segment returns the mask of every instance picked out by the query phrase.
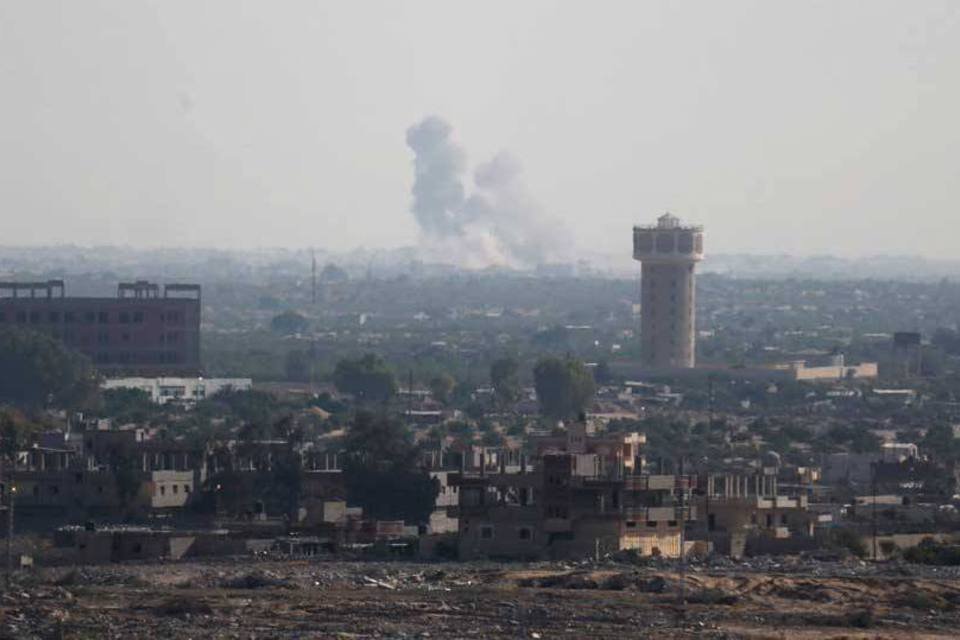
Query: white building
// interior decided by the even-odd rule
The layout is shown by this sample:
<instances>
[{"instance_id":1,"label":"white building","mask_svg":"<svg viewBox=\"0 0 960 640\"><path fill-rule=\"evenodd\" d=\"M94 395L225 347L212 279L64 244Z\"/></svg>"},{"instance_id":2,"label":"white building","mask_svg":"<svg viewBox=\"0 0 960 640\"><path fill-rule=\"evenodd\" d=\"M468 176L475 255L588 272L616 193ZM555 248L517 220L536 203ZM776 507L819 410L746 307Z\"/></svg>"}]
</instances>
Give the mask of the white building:
<instances>
[{"instance_id":1,"label":"white building","mask_svg":"<svg viewBox=\"0 0 960 640\"><path fill-rule=\"evenodd\" d=\"M241 390L249 390L252 385L252 379L248 378L160 377L153 378L139 377L107 378L101 386L105 389L140 389L149 394L153 402L160 404L171 402L192 405L226 389Z\"/></svg>"}]
</instances>

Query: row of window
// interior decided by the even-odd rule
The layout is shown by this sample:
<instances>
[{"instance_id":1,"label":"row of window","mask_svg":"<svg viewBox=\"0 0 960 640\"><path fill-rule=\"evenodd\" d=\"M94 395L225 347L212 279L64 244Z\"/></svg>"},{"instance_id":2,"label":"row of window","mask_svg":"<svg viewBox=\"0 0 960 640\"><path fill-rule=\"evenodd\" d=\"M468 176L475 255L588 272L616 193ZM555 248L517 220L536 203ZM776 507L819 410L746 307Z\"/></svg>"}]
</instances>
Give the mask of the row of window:
<instances>
[{"instance_id":1,"label":"row of window","mask_svg":"<svg viewBox=\"0 0 960 640\"><path fill-rule=\"evenodd\" d=\"M60 490L58 485L49 485L48 490L49 494L54 496L59 495ZM39 485L34 485L32 491L33 497L39 497L40 495L41 489ZM180 485L172 484L170 486L172 494L175 495L179 494L180 490ZM158 491L159 495L166 495L167 485L159 484L158 487ZM191 486L187 484L182 485L184 495L191 493ZM98 493L103 494L103 488L101 485L97 487Z\"/></svg>"},{"instance_id":2,"label":"row of window","mask_svg":"<svg viewBox=\"0 0 960 640\"><path fill-rule=\"evenodd\" d=\"M534 537L534 531L532 527L521 526L516 528L515 530L517 538L521 540L532 540ZM494 526L489 524L480 525L480 535L481 539L490 540L494 538Z\"/></svg>"},{"instance_id":3,"label":"row of window","mask_svg":"<svg viewBox=\"0 0 960 640\"><path fill-rule=\"evenodd\" d=\"M122 351L117 353L105 352L99 352L95 354L94 361L99 364L165 364L170 363L175 364L183 361L181 354L175 351L153 351L131 352Z\"/></svg>"},{"instance_id":4,"label":"row of window","mask_svg":"<svg viewBox=\"0 0 960 640\"><path fill-rule=\"evenodd\" d=\"M166 495L167 485L163 484L157 484L159 495L163 496ZM172 495L177 495L180 489L180 485L174 484L170 484ZM184 494L189 494L191 491L191 486L187 484L182 485Z\"/></svg>"},{"instance_id":5,"label":"row of window","mask_svg":"<svg viewBox=\"0 0 960 640\"><path fill-rule=\"evenodd\" d=\"M113 317L118 324L142 324L146 317L144 311L122 311L112 314L106 311L84 311L80 312L51 310L46 312L42 312L38 310L19 310L15 312L0 311L0 323L13 322L21 324L39 324L43 323L56 324L62 323L67 324L79 323L88 324L110 324ZM182 324L184 315L176 311L169 311L159 314L160 322L167 324Z\"/></svg>"},{"instance_id":6,"label":"row of window","mask_svg":"<svg viewBox=\"0 0 960 640\"><path fill-rule=\"evenodd\" d=\"M62 334L62 339L69 345L78 345L85 346L90 345L93 337L87 333L81 333L79 337L71 330L64 330ZM180 342L180 336L179 332L174 332L159 333L158 340L159 344L174 344ZM105 345L110 344L111 331L101 330L95 336L97 344ZM120 341L127 344L133 340L133 335L125 330L120 335ZM55 339L61 339L60 330L55 329L50 331L50 335Z\"/></svg>"},{"instance_id":7,"label":"row of window","mask_svg":"<svg viewBox=\"0 0 960 640\"><path fill-rule=\"evenodd\" d=\"M646 527L651 528L655 528L659 525L657 521L648 520L646 523ZM637 528L637 522L635 521L626 521L626 528ZM667 521L667 526L672 527L676 527L678 523L676 519Z\"/></svg>"}]
</instances>

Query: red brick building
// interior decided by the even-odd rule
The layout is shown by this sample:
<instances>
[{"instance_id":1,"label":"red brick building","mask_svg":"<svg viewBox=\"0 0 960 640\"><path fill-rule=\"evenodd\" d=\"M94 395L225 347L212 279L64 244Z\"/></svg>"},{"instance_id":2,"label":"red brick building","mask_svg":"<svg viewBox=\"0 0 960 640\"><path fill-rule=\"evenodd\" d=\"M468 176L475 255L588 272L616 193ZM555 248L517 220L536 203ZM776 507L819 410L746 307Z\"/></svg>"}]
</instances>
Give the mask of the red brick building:
<instances>
[{"instance_id":1,"label":"red brick building","mask_svg":"<svg viewBox=\"0 0 960 640\"><path fill-rule=\"evenodd\" d=\"M43 332L63 342L69 347L87 355L99 370L109 375L134 374L149 376L166 375L196 375L200 373L200 286L191 284L170 284L162 286L144 281L118 284L117 297L67 297L63 280L51 280L45 282L23 283L0 283L0 327L16 326Z\"/></svg>"}]
</instances>

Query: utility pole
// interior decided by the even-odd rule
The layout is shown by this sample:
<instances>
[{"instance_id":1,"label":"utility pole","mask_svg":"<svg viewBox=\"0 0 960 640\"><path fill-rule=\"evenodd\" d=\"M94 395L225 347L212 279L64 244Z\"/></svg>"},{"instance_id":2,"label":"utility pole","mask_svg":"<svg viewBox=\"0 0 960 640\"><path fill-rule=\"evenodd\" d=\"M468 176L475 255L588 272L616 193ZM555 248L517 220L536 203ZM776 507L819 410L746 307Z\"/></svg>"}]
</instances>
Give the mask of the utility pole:
<instances>
[{"instance_id":1,"label":"utility pole","mask_svg":"<svg viewBox=\"0 0 960 640\"><path fill-rule=\"evenodd\" d=\"M679 595L679 605L681 618L685 618L685 609L686 605L685 592L686 569L685 546L685 503L686 479L684 475L684 458L680 457L678 485L680 490L679 493L679 514L678 523L680 528L679 535L680 574Z\"/></svg>"},{"instance_id":2,"label":"utility pole","mask_svg":"<svg viewBox=\"0 0 960 640\"><path fill-rule=\"evenodd\" d=\"M878 493L877 482L877 462L871 463L872 477L872 557L875 562L878 558L877 539L877 497Z\"/></svg>"},{"instance_id":3,"label":"utility pole","mask_svg":"<svg viewBox=\"0 0 960 640\"><path fill-rule=\"evenodd\" d=\"M413 373L412 368L408 368L408 407L407 418L408 426L412 427L413 423Z\"/></svg>"},{"instance_id":4,"label":"utility pole","mask_svg":"<svg viewBox=\"0 0 960 640\"><path fill-rule=\"evenodd\" d=\"M315 306L317 302L317 267L315 251L314 249L311 249L312 267L312 304Z\"/></svg>"},{"instance_id":5,"label":"utility pole","mask_svg":"<svg viewBox=\"0 0 960 640\"><path fill-rule=\"evenodd\" d=\"M13 564L12 541L14 529L15 491L13 484L13 475L12 472L9 476L7 515L6 564L6 590L11 590L13 571Z\"/></svg>"},{"instance_id":6,"label":"utility pole","mask_svg":"<svg viewBox=\"0 0 960 640\"><path fill-rule=\"evenodd\" d=\"M715 423L714 400L714 376L711 374L708 378L708 393L709 415L709 426L711 430Z\"/></svg>"}]
</instances>

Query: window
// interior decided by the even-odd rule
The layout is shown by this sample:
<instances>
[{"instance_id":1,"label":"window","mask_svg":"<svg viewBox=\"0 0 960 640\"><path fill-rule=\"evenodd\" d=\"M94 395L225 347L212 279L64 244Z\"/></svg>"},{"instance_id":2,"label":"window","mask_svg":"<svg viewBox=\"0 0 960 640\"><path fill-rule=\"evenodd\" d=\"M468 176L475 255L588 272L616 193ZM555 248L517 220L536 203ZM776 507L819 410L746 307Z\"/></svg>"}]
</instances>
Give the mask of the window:
<instances>
[{"instance_id":1,"label":"window","mask_svg":"<svg viewBox=\"0 0 960 640\"><path fill-rule=\"evenodd\" d=\"M773 518L771 514L767 514L766 517L766 527L772 527L773 523Z\"/></svg>"},{"instance_id":2,"label":"window","mask_svg":"<svg viewBox=\"0 0 960 640\"><path fill-rule=\"evenodd\" d=\"M60 323L60 313L57 311L50 311L48 315L48 321L51 323Z\"/></svg>"},{"instance_id":3,"label":"window","mask_svg":"<svg viewBox=\"0 0 960 640\"><path fill-rule=\"evenodd\" d=\"M780 521L781 525L786 526L788 523L788 519L787 514L781 514L780 519Z\"/></svg>"},{"instance_id":4,"label":"window","mask_svg":"<svg viewBox=\"0 0 960 640\"><path fill-rule=\"evenodd\" d=\"M141 311L137 311L133 312L133 322L139 324L143 322L144 320L144 313Z\"/></svg>"},{"instance_id":5,"label":"window","mask_svg":"<svg viewBox=\"0 0 960 640\"><path fill-rule=\"evenodd\" d=\"M480 535L482 539L493 539L494 535L494 529L492 525L481 525L480 531Z\"/></svg>"},{"instance_id":6,"label":"window","mask_svg":"<svg viewBox=\"0 0 960 640\"><path fill-rule=\"evenodd\" d=\"M30 323L32 324L36 324L40 322L40 315L39 311L31 311L29 314Z\"/></svg>"},{"instance_id":7,"label":"window","mask_svg":"<svg viewBox=\"0 0 960 640\"><path fill-rule=\"evenodd\" d=\"M166 487L164 485L160 485L160 495L165 495L166 491Z\"/></svg>"},{"instance_id":8,"label":"window","mask_svg":"<svg viewBox=\"0 0 960 640\"><path fill-rule=\"evenodd\" d=\"M84 312L84 322L87 324L92 324L95 322L96 316L95 312L91 311Z\"/></svg>"},{"instance_id":9,"label":"window","mask_svg":"<svg viewBox=\"0 0 960 640\"><path fill-rule=\"evenodd\" d=\"M533 537L533 533L531 528L527 527L522 527L518 529L518 535L519 539L524 540L531 540Z\"/></svg>"},{"instance_id":10,"label":"window","mask_svg":"<svg viewBox=\"0 0 960 640\"><path fill-rule=\"evenodd\" d=\"M118 321L122 324L126 324L130 323L130 316L129 312L121 311L118 315Z\"/></svg>"},{"instance_id":11,"label":"window","mask_svg":"<svg viewBox=\"0 0 960 640\"><path fill-rule=\"evenodd\" d=\"M70 311L66 311L63 316L65 324L66 323L74 323L76 320L74 312Z\"/></svg>"},{"instance_id":12,"label":"window","mask_svg":"<svg viewBox=\"0 0 960 640\"><path fill-rule=\"evenodd\" d=\"M26 312L22 311L18 311L16 314L16 321L19 323L26 323L27 319L27 317Z\"/></svg>"},{"instance_id":13,"label":"window","mask_svg":"<svg viewBox=\"0 0 960 640\"><path fill-rule=\"evenodd\" d=\"M178 494L179 492L179 486L174 484L173 486L172 484L172 490L173 494Z\"/></svg>"},{"instance_id":14,"label":"window","mask_svg":"<svg viewBox=\"0 0 960 640\"><path fill-rule=\"evenodd\" d=\"M4 312L0 312L0 323L2 323L6 322L6 315Z\"/></svg>"},{"instance_id":15,"label":"window","mask_svg":"<svg viewBox=\"0 0 960 640\"><path fill-rule=\"evenodd\" d=\"M109 316L108 312L102 311L97 314L98 324L109 324Z\"/></svg>"},{"instance_id":16,"label":"window","mask_svg":"<svg viewBox=\"0 0 960 640\"><path fill-rule=\"evenodd\" d=\"M676 527L678 523L677 520L669 520L667 524L668 524L668 527Z\"/></svg>"},{"instance_id":17,"label":"window","mask_svg":"<svg viewBox=\"0 0 960 640\"><path fill-rule=\"evenodd\" d=\"M646 521L646 526L649 528L654 528L658 525L656 521L647 520L649 521Z\"/></svg>"},{"instance_id":18,"label":"window","mask_svg":"<svg viewBox=\"0 0 960 640\"><path fill-rule=\"evenodd\" d=\"M637 521L626 521L626 527L629 528L636 528L637 523L635 522Z\"/></svg>"},{"instance_id":19,"label":"window","mask_svg":"<svg viewBox=\"0 0 960 640\"><path fill-rule=\"evenodd\" d=\"M191 492L191 488L190 485L184 485L183 489L185 494L189 494Z\"/></svg>"}]
</instances>

